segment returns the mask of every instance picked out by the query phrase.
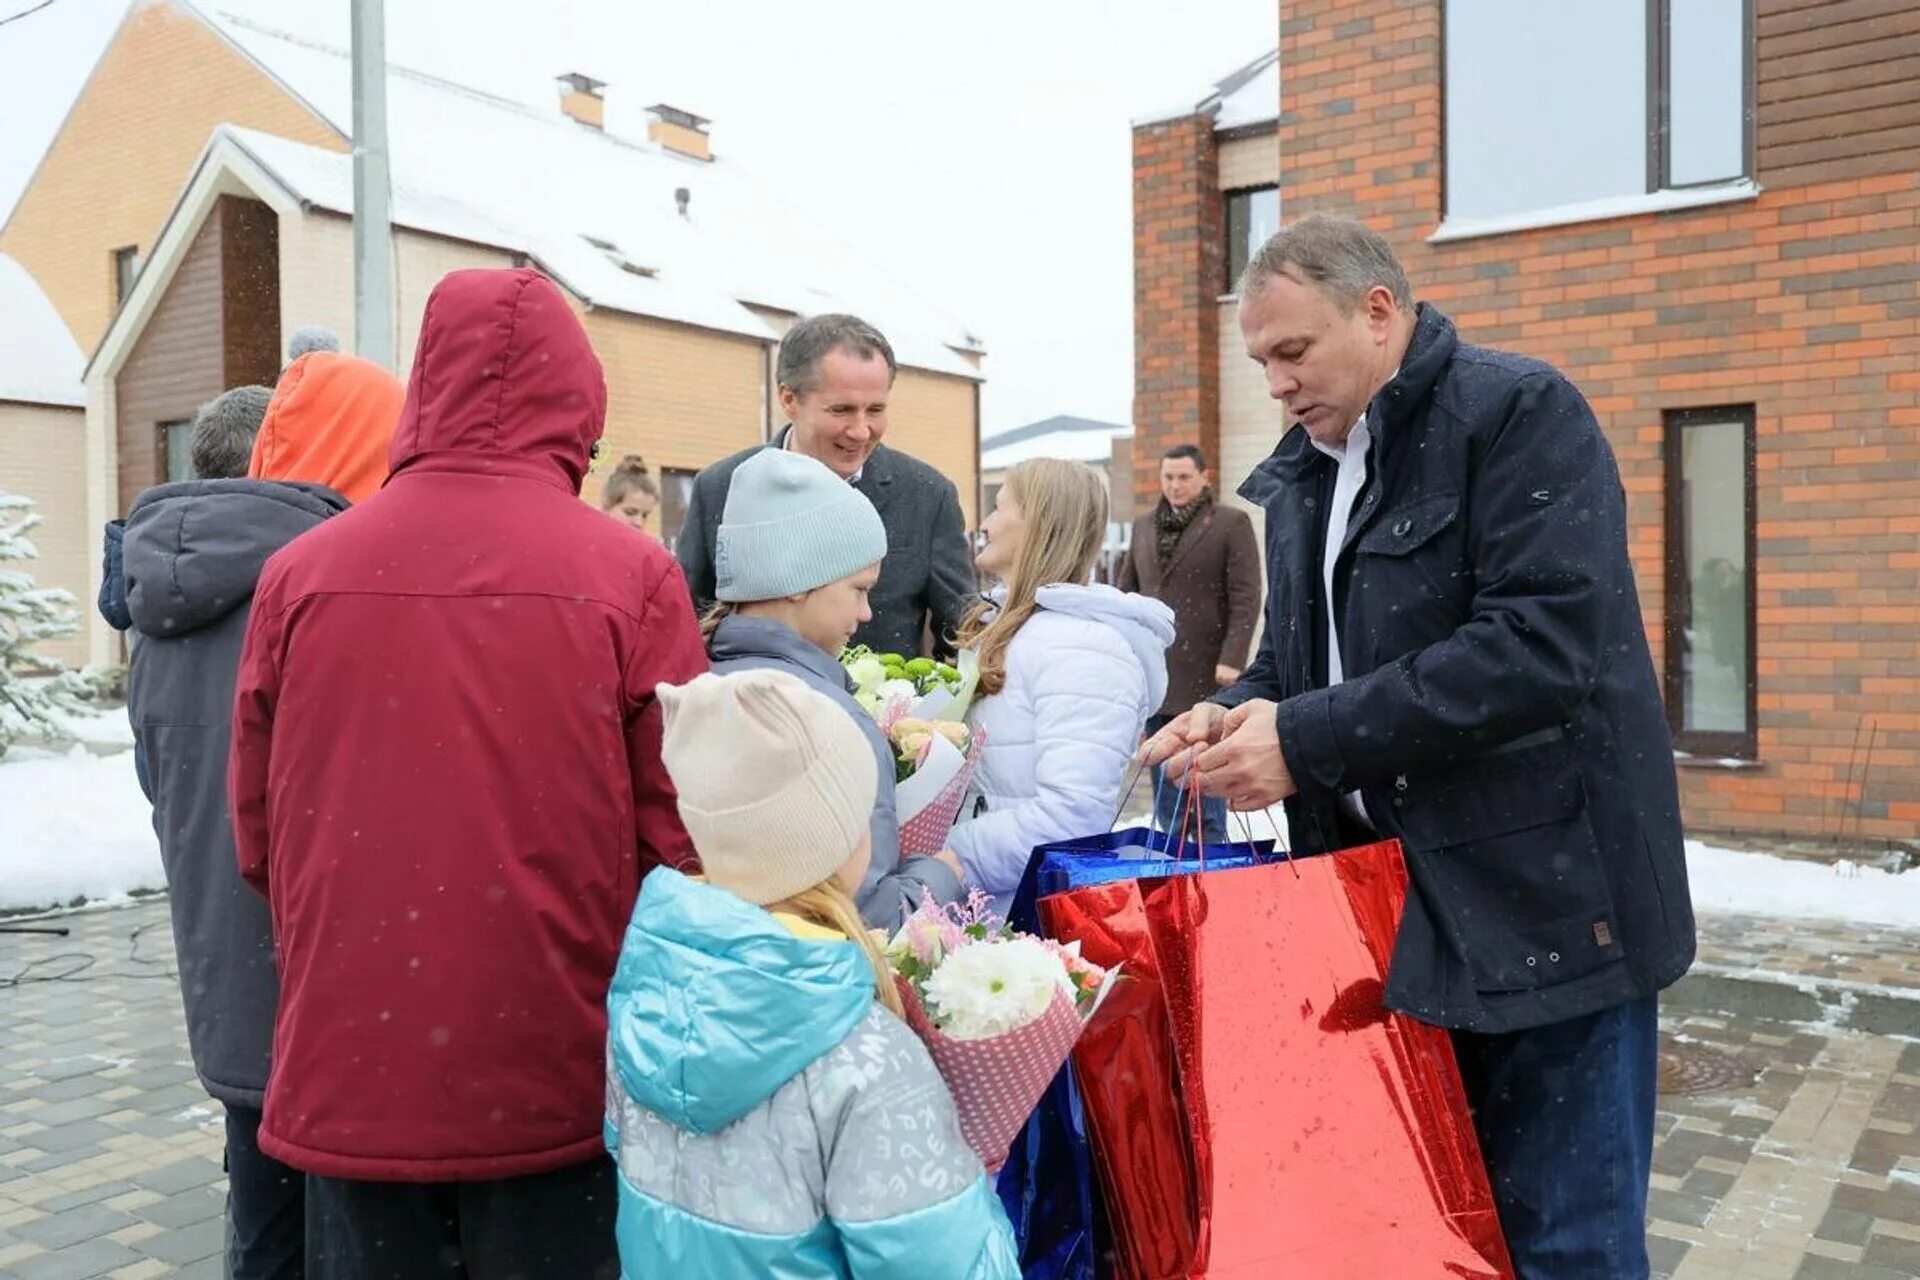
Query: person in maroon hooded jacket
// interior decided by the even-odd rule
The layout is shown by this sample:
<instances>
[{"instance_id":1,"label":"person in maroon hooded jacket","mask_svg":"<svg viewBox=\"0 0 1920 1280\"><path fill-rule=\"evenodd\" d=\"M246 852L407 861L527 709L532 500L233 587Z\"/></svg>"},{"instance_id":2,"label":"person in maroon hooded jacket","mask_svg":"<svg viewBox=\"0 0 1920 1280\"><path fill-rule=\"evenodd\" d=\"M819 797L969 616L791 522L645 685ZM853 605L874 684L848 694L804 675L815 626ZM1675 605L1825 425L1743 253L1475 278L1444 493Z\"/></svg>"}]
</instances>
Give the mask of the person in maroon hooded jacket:
<instances>
[{"instance_id":1,"label":"person in maroon hooded jacket","mask_svg":"<svg viewBox=\"0 0 1920 1280\"><path fill-rule=\"evenodd\" d=\"M603 372L561 291L535 270L453 272L429 298L385 489L276 553L261 576L240 664L229 780L240 871L269 900L282 988L260 1147L307 1175L310 1277L617 1276L615 1173L602 1140L607 989L641 878L656 865L689 866L693 857L660 756L659 684L684 684L707 667L686 584L664 547L578 500L606 413Z\"/></svg>"}]
</instances>

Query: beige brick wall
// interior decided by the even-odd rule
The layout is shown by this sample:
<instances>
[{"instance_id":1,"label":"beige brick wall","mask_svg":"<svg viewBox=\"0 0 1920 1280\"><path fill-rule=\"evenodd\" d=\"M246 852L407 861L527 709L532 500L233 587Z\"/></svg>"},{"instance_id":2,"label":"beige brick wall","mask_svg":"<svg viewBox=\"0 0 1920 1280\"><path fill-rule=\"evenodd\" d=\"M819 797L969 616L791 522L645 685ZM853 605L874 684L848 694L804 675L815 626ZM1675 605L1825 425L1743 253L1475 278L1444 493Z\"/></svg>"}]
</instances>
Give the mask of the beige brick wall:
<instances>
[{"instance_id":1,"label":"beige brick wall","mask_svg":"<svg viewBox=\"0 0 1920 1280\"><path fill-rule=\"evenodd\" d=\"M505 251L401 230L395 237L398 326L396 346L399 375L406 380L411 365L427 300L438 282L452 271L475 268L507 268L513 266L513 255Z\"/></svg>"},{"instance_id":2,"label":"beige brick wall","mask_svg":"<svg viewBox=\"0 0 1920 1280\"><path fill-rule=\"evenodd\" d=\"M1219 146L1219 185L1221 190L1227 190L1279 184L1280 158L1277 132L1268 133L1226 141Z\"/></svg>"},{"instance_id":3,"label":"beige brick wall","mask_svg":"<svg viewBox=\"0 0 1920 1280\"><path fill-rule=\"evenodd\" d=\"M889 404L888 444L936 468L956 484L969 530L977 527L979 491L978 436L976 384L970 380L902 368L897 378Z\"/></svg>"},{"instance_id":4,"label":"beige brick wall","mask_svg":"<svg viewBox=\"0 0 1920 1280\"><path fill-rule=\"evenodd\" d=\"M352 223L346 218L324 214L307 214L296 211L281 216L279 232L281 329L283 344L300 326L319 325L333 330L341 339L342 349L351 352L355 344Z\"/></svg>"},{"instance_id":5,"label":"beige brick wall","mask_svg":"<svg viewBox=\"0 0 1920 1280\"><path fill-rule=\"evenodd\" d=\"M39 587L64 589L76 596L76 610L83 626L94 612L89 581L89 559L98 557L99 535L88 523L85 478L85 415L82 409L49 407L0 401L0 455L9 460L3 488L34 500L42 523L28 535L40 552L36 559L6 566L32 575ZM85 631L44 647L44 652L67 663L80 664L86 659Z\"/></svg>"},{"instance_id":6,"label":"beige brick wall","mask_svg":"<svg viewBox=\"0 0 1920 1280\"><path fill-rule=\"evenodd\" d=\"M104 55L0 236L0 250L13 255L40 281L83 348L91 351L110 319L115 305L111 258L114 248L134 244L146 256L216 124L228 121L337 151L346 149L342 139L198 19L170 2L135 7Z\"/></svg>"},{"instance_id":7,"label":"beige brick wall","mask_svg":"<svg viewBox=\"0 0 1920 1280\"><path fill-rule=\"evenodd\" d=\"M352 351L356 340L353 276L353 225L349 219L327 213L305 214L293 212L280 219L281 327L284 340L302 325L323 325L339 334L344 350ZM404 380L410 369L427 300L436 284L451 271L472 268L505 268L513 266L512 253L399 228L394 234L397 374Z\"/></svg>"},{"instance_id":8,"label":"beige brick wall","mask_svg":"<svg viewBox=\"0 0 1920 1280\"><path fill-rule=\"evenodd\" d=\"M584 314L586 329L605 370L609 399L607 428L603 439L601 475L624 453L641 453L656 473L662 466L695 470L761 440L763 344L753 340L609 311L593 310ZM600 475L589 479L588 498L597 498Z\"/></svg>"}]
</instances>

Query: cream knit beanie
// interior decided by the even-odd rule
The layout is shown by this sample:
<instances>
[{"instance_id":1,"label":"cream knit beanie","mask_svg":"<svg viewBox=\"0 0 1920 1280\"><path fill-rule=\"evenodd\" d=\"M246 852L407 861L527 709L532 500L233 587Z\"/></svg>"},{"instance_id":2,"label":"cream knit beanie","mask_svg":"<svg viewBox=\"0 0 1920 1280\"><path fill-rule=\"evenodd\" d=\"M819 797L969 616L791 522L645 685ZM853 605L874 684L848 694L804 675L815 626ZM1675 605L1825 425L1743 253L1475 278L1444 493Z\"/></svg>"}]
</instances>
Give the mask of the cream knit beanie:
<instances>
[{"instance_id":1,"label":"cream knit beanie","mask_svg":"<svg viewBox=\"0 0 1920 1280\"><path fill-rule=\"evenodd\" d=\"M730 675L703 674L685 686L658 686L664 713L663 762L678 792L678 808L708 881L759 905L773 904L833 877L866 835L879 784L873 749L850 713L794 676L772 670L752 670Z\"/></svg>"}]
</instances>

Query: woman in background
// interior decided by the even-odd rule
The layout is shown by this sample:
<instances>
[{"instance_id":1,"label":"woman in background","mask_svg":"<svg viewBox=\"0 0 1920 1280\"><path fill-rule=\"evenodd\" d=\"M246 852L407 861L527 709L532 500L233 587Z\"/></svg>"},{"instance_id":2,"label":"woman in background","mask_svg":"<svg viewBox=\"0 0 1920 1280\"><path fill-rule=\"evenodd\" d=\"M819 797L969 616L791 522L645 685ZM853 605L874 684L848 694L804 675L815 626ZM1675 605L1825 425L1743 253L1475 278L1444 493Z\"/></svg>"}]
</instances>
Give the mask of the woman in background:
<instances>
[{"instance_id":1,"label":"woman in background","mask_svg":"<svg viewBox=\"0 0 1920 1280\"><path fill-rule=\"evenodd\" d=\"M629 454L621 458L605 480L600 506L605 513L641 531L651 533L651 520L660 503L658 487L641 455Z\"/></svg>"}]
</instances>

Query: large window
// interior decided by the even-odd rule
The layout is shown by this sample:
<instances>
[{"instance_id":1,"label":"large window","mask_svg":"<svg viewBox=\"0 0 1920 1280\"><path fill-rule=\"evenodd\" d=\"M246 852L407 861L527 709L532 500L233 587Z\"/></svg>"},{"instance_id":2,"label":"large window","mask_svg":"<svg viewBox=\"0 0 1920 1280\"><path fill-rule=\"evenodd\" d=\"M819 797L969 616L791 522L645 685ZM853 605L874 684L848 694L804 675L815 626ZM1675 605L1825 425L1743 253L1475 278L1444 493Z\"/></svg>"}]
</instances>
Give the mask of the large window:
<instances>
[{"instance_id":1,"label":"large window","mask_svg":"<svg viewBox=\"0 0 1920 1280\"><path fill-rule=\"evenodd\" d=\"M137 246L126 246L115 250L111 255L116 307L124 304L137 278L141 265Z\"/></svg>"},{"instance_id":2,"label":"large window","mask_svg":"<svg viewBox=\"0 0 1920 1280\"><path fill-rule=\"evenodd\" d=\"M178 482L196 479L192 458L193 424L189 419L159 424L159 442L165 482Z\"/></svg>"},{"instance_id":3,"label":"large window","mask_svg":"<svg viewBox=\"0 0 1920 1280\"><path fill-rule=\"evenodd\" d=\"M1225 219L1226 233L1227 287L1229 291L1237 290L1240 277L1253 256L1266 241L1279 230L1279 193L1276 186L1233 190L1226 193Z\"/></svg>"},{"instance_id":4,"label":"large window","mask_svg":"<svg viewBox=\"0 0 1920 1280\"><path fill-rule=\"evenodd\" d=\"M661 538L670 551L675 548L678 536L683 526L697 471L669 467L660 469L659 478L660 492Z\"/></svg>"},{"instance_id":5,"label":"large window","mask_svg":"<svg viewBox=\"0 0 1920 1280\"><path fill-rule=\"evenodd\" d=\"M1747 0L1445 0L1446 196L1448 220L1494 219L1736 180L1747 176L1750 29Z\"/></svg>"},{"instance_id":6,"label":"large window","mask_svg":"<svg viewBox=\"0 0 1920 1280\"><path fill-rule=\"evenodd\" d=\"M1754 418L1751 406L1668 413L1666 420L1666 690L1670 721L1678 748L1696 755L1752 759L1756 755L1753 550L1754 544Z\"/></svg>"}]
</instances>

